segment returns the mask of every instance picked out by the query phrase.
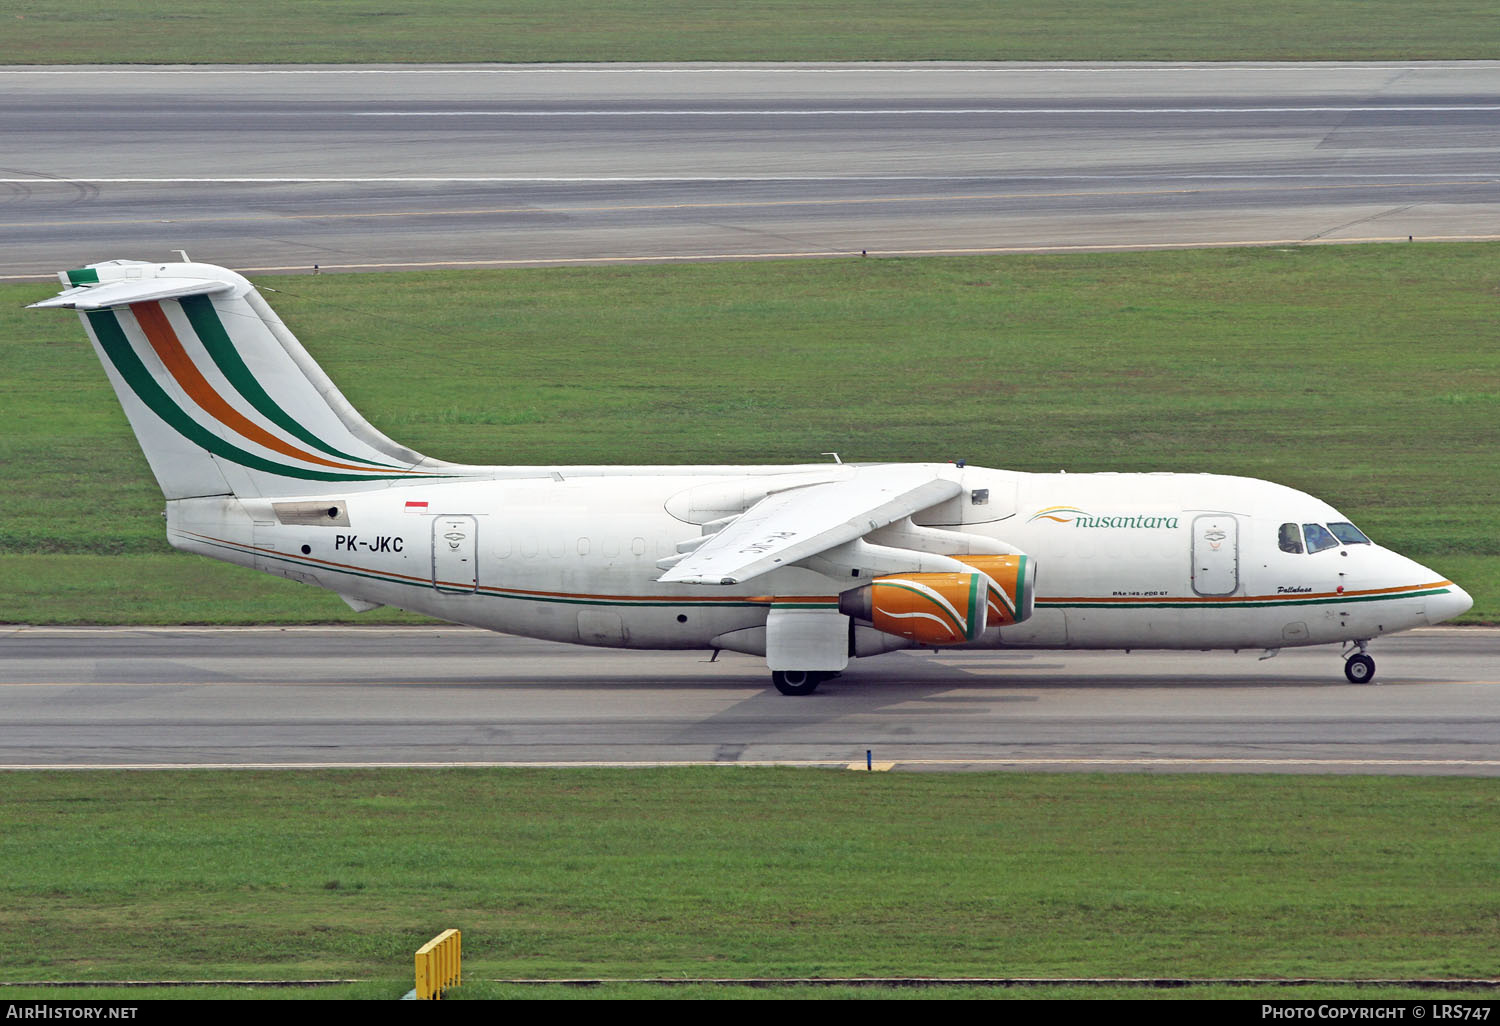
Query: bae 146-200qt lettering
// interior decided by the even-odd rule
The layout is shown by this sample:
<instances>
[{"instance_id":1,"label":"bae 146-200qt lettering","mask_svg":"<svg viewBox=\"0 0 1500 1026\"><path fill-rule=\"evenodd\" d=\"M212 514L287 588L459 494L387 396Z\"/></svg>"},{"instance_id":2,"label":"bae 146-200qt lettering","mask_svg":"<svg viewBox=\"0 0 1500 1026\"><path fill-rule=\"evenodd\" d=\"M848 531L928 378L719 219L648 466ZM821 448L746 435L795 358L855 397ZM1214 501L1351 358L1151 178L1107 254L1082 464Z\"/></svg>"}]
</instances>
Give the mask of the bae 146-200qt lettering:
<instances>
[{"instance_id":1,"label":"bae 146-200qt lettering","mask_svg":"<svg viewBox=\"0 0 1500 1026\"><path fill-rule=\"evenodd\" d=\"M599 646L736 651L764 656L778 690L805 695L857 658L912 647L1262 649L1344 643L1349 681L1371 681L1370 638L1451 619L1472 605L1464 590L1433 571L1372 542L1338 511L1310 495L1264 481L1204 474L1034 474L946 464L649 467L619 466L493 467L452 464L422 455L380 434L355 411L248 280L210 265L115 260L60 274L66 290L34 306L77 309L167 500L167 534L172 546L333 590L358 611L387 605L506 633Z\"/></svg>"}]
</instances>

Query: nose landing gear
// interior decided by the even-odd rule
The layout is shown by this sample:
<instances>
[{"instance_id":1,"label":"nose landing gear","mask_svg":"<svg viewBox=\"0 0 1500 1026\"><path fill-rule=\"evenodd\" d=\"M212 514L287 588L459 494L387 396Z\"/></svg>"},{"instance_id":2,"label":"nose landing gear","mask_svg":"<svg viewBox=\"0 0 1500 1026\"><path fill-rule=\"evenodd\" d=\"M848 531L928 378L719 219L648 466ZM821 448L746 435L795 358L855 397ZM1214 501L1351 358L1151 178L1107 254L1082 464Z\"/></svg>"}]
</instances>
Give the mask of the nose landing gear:
<instances>
[{"instance_id":1,"label":"nose landing gear","mask_svg":"<svg viewBox=\"0 0 1500 1026\"><path fill-rule=\"evenodd\" d=\"M1366 652L1367 640L1358 640L1353 643L1358 647L1358 652L1347 659L1344 670L1346 677L1351 683L1360 684L1367 684L1373 681L1375 673L1375 662Z\"/></svg>"}]
</instances>

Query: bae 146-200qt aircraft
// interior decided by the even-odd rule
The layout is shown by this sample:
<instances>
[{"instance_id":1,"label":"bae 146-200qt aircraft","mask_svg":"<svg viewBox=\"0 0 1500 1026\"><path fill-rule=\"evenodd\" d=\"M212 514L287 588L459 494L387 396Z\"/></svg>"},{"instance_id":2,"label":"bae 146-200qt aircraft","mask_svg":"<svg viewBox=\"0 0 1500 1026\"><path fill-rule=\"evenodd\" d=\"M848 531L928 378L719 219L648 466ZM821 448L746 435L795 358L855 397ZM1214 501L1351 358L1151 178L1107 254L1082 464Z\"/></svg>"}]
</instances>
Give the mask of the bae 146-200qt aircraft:
<instances>
[{"instance_id":1,"label":"bae 146-200qt aircraft","mask_svg":"<svg viewBox=\"0 0 1500 1026\"><path fill-rule=\"evenodd\" d=\"M1132 649L1267 649L1344 642L1350 682L1373 680L1370 638L1450 619L1471 607L1467 592L1433 571L1372 542L1337 510L1307 494L1264 481L1204 474L1034 474L946 464L653 467L601 466L486 467L452 464L421 455L378 432L356 412L246 278L214 265L114 260L63 273L64 292L35 306L77 309L165 496L168 539L172 546L333 590L358 611L387 605L506 633L599 646L736 651L764 656L777 689L805 695L857 658L912 647Z\"/></svg>"}]
</instances>

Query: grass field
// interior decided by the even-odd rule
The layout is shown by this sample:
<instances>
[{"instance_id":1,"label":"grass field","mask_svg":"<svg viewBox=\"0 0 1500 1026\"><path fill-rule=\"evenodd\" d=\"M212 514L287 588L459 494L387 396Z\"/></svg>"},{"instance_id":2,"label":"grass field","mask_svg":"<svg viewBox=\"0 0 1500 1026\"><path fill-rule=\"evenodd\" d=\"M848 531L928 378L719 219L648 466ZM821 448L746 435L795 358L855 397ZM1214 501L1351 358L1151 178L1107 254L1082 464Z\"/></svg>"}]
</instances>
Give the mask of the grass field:
<instances>
[{"instance_id":1,"label":"grass field","mask_svg":"<svg viewBox=\"0 0 1500 1026\"><path fill-rule=\"evenodd\" d=\"M764 263L265 278L273 304L350 398L378 428L426 453L459 461L520 464L805 462L833 449L847 460L948 460L1031 471L1211 471L1272 479L1326 498L1378 540L1451 576L1477 598L1468 621L1500 621L1500 341L1494 313L1500 286L1500 245L1411 245L1132 254ZM355 616L333 595L166 550L159 493L74 314L20 309L54 290L46 285L0 286L0 362L7 430L0 442L0 622L98 623L331 621Z\"/></svg>"},{"instance_id":2,"label":"grass field","mask_svg":"<svg viewBox=\"0 0 1500 1026\"><path fill-rule=\"evenodd\" d=\"M1459 1000L1471 1003L1493 1001L1494 987L1453 984L1421 987L1368 984L1235 984L1146 987L1137 985L963 984L756 984L676 982L592 982L585 984L506 983L467 977L461 987L448 991L446 998L460 1000L545 1000L606 1001L633 1000L879 1000L1084 1000L1107 1001L1149 1000L1170 1001L1420 1001ZM127 1005L139 1002L230 1000L319 1001L346 1000L391 1000L412 989L412 980L391 979L349 984L279 987L234 985L93 987L20 986L0 990L0 1001L117 1001Z\"/></svg>"},{"instance_id":3,"label":"grass field","mask_svg":"<svg viewBox=\"0 0 1500 1026\"><path fill-rule=\"evenodd\" d=\"M1254 4L1207 0L1091 0L1063 5L1036 0L890 0L760 0L754 3L703 4L700 0L441 0L267 0L254 4L206 0L187 6L162 0L105 0L85 6L57 5L38 0L9 0L0 13L0 63L262 63L657 61L1068 60L1257 60L1490 59L1500 50L1500 26L1490 5L1474 0L1454 0L1415 8L1402 0L1267 0Z\"/></svg>"},{"instance_id":4,"label":"grass field","mask_svg":"<svg viewBox=\"0 0 1500 1026\"><path fill-rule=\"evenodd\" d=\"M1500 864L1500 794L1493 781L1428 778L1187 777L868 774L829 771L705 768L645 771L370 771L5 774L8 798L0 807L0 979L346 978L410 984L411 951L445 927L463 929L466 979L677 976L1091 976L1453 978L1493 975Z\"/></svg>"}]
</instances>

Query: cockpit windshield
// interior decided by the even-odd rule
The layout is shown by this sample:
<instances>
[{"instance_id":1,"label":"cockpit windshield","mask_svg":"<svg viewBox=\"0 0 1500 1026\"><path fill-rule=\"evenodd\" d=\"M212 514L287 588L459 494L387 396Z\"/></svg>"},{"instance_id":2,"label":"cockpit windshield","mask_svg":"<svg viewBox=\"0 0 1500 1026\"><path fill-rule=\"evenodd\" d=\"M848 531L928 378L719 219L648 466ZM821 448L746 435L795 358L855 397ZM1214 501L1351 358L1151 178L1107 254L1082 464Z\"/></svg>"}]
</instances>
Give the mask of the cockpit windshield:
<instances>
[{"instance_id":1,"label":"cockpit windshield","mask_svg":"<svg viewBox=\"0 0 1500 1026\"><path fill-rule=\"evenodd\" d=\"M1339 543L1338 539L1323 525L1314 523L1302 524L1307 543L1307 549L1309 553L1315 553L1337 547Z\"/></svg>"},{"instance_id":2,"label":"cockpit windshield","mask_svg":"<svg viewBox=\"0 0 1500 1026\"><path fill-rule=\"evenodd\" d=\"M1348 522L1330 522L1328 527L1332 534L1342 543L1346 545L1361 544L1370 545L1371 541L1354 525Z\"/></svg>"},{"instance_id":3,"label":"cockpit windshield","mask_svg":"<svg viewBox=\"0 0 1500 1026\"><path fill-rule=\"evenodd\" d=\"M1368 538L1350 522L1334 522L1326 525L1315 523L1283 523L1278 529L1278 545L1281 551L1294 554L1316 553L1343 545L1372 544Z\"/></svg>"},{"instance_id":4,"label":"cockpit windshield","mask_svg":"<svg viewBox=\"0 0 1500 1026\"><path fill-rule=\"evenodd\" d=\"M1298 523L1285 523L1280 526L1278 534L1279 548L1284 552L1296 554L1300 554L1304 552L1301 533Z\"/></svg>"}]
</instances>

